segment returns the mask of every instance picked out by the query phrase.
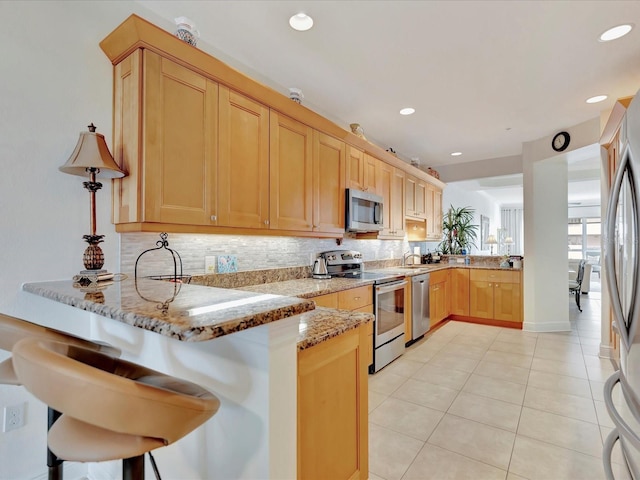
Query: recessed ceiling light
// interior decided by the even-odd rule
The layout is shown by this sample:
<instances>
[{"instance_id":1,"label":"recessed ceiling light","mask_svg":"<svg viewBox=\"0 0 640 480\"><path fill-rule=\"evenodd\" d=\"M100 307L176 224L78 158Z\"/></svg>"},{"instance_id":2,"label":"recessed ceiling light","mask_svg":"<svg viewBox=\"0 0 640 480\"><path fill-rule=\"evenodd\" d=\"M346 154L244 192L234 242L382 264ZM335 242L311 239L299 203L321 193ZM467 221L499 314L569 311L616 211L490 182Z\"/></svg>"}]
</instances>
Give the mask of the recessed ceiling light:
<instances>
[{"instance_id":1,"label":"recessed ceiling light","mask_svg":"<svg viewBox=\"0 0 640 480\"><path fill-rule=\"evenodd\" d=\"M586 100L586 103L592 104L593 103L597 103L603 101L608 98L607 95L600 95L592 97L591 97Z\"/></svg>"},{"instance_id":2,"label":"recessed ceiling light","mask_svg":"<svg viewBox=\"0 0 640 480\"><path fill-rule=\"evenodd\" d=\"M599 41L605 42L617 39L629 33L632 29L634 25L632 24L623 24L609 29L600 35Z\"/></svg>"},{"instance_id":3,"label":"recessed ceiling light","mask_svg":"<svg viewBox=\"0 0 640 480\"><path fill-rule=\"evenodd\" d=\"M415 109L410 107L405 107L407 108L402 108L399 113L402 115L410 115L414 113L415 113Z\"/></svg>"},{"instance_id":4,"label":"recessed ceiling light","mask_svg":"<svg viewBox=\"0 0 640 480\"><path fill-rule=\"evenodd\" d=\"M449 155L453 156L461 156L462 154L462 152L454 152Z\"/></svg>"},{"instance_id":5,"label":"recessed ceiling light","mask_svg":"<svg viewBox=\"0 0 640 480\"><path fill-rule=\"evenodd\" d=\"M310 29L313 25L313 19L309 16L301 12L290 17L289 22L290 26L294 29L298 31L305 31Z\"/></svg>"}]
</instances>

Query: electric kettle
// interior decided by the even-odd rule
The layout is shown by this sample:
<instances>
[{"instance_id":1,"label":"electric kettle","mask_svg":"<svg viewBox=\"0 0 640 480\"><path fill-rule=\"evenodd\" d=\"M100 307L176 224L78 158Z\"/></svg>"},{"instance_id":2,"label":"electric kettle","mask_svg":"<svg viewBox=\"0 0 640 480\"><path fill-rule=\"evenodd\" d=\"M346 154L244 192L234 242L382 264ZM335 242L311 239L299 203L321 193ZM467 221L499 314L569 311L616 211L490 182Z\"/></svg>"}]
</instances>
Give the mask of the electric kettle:
<instances>
[{"instance_id":1,"label":"electric kettle","mask_svg":"<svg viewBox=\"0 0 640 480\"><path fill-rule=\"evenodd\" d=\"M330 275L328 274L326 260L322 257L320 257L315 260L312 274L313 278L318 279L331 279Z\"/></svg>"}]
</instances>

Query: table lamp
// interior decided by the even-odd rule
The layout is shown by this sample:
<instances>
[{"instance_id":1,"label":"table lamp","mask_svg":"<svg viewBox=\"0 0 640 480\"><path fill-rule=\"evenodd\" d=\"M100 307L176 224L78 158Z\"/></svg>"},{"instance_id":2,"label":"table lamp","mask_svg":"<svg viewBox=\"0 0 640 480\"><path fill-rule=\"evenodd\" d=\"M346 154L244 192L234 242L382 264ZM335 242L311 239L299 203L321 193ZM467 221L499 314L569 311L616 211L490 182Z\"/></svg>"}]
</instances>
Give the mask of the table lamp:
<instances>
[{"instance_id":1,"label":"table lamp","mask_svg":"<svg viewBox=\"0 0 640 480\"><path fill-rule=\"evenodd\" d=\"M486 243L489 245L490 245L491 251L490 255L493 255L493 246L497 244L497 241L495 235L488 235Z\"/></svg>"},{"instance_id":2,"label":"table lamp","mask_svg":"<svg viewBox=\"0 0 640 480\"><path fill-rule=\"evenodd\" d=\"M89 181L82 182L90 195L90 222L91 230L89 235L84 235L83 239L90 245L84 250L83 261L85 270L80 271L80 275L73 278L76 282L87 284L95 283L102 279L109 280L113 275L102 269L104 262L104 255L99 245L103 241L104 235L96 235L96 213L95 192L102 188L102 184L95 178L119 178L125 175L112 157L106 144L104 136L96 132L96 128L93 123L88 126L89 132L81 132L77 145L67 162L58 169L63 172L74 175L89 177Z\"/></svg>"},{"instance_id":3,"label":"table lamp","mask_svg":"<svg viewBox=\"0 0 640 480\"><path fill-rule=\"evenodd\" d=\"M507 255L510 255L510 246L514 244L515 243L512 237L506 237L504 241L504 243L507 247Z\"/></svg>"}]
</instances>

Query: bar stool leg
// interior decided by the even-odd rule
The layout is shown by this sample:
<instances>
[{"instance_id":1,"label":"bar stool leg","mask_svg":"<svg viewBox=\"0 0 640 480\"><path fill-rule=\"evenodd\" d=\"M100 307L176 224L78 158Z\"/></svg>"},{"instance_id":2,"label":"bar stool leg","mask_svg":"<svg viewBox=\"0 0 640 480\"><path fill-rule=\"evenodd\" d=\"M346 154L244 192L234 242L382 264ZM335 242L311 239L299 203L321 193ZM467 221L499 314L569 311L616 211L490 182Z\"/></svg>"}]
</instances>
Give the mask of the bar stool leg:
<instances>
[{"instance_id":1,"label":"bar stool leg","mask_svg":"<svg viewBox=\"0 0 640 480\"><path fill-rule=\"evenodd\" d=\"M63 460L59 458L48 448L47 449L48 480L63 480ZM48 408L48 422L47 429L48 431L55 422L61 415L61 413L49 407Z\"/></svg>"},{"instance_id":2,"label":"bar stool leg","mask_svg":"<svg viewBox=\"0 0 640 480\"><path fill-rule=\"evenodd\" d=\"M122 464L123 480L137 480L144 479L144 454L139 456L123 459Z\"/></svg>"}]
</instances>

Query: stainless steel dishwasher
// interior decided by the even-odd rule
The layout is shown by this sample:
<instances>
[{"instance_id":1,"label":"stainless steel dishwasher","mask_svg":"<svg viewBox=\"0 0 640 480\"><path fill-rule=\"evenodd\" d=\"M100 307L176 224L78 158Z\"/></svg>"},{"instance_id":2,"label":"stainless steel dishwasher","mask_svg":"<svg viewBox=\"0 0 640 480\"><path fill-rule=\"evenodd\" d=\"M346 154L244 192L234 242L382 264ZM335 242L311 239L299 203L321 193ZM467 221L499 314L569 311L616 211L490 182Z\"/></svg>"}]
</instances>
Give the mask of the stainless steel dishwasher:
<instances>
[{"instance_id":1,"label":"stainless steel dishwasher","mask_svg":"<svg viewBox=\"0 0 640 480\"><path fill-rule=\"evenodd\" d=\"M430 273L417 275L412 277L412 342L423 336L430 329L429 294L429 281Z\"/></svg>"}]
</instances>

